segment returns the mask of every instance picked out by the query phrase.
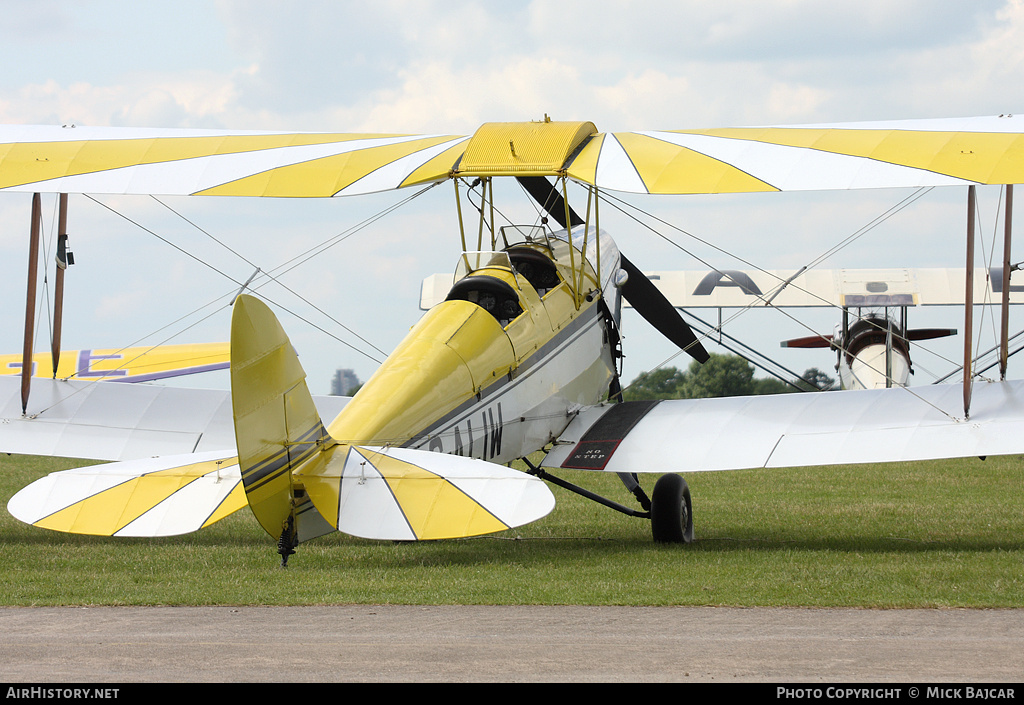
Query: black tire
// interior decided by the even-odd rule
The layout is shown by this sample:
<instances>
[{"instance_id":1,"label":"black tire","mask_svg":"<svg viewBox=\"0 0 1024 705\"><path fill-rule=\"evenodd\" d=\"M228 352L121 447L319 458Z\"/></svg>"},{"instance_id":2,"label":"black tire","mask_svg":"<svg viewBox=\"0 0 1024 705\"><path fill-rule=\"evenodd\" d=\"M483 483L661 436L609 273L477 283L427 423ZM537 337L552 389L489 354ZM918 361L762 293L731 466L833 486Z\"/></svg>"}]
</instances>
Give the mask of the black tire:
<instances>
[{"instance_id":1,"label":"black tire","mask_svg":"<svg viewBox=\"0 0 1024 705\"><path fill-rule=\"evenodd\" d=\"M659 478L653 490L651 502L651 522L654 541L662 543L691 543L694 538L691 496L686 480L677 474L667 474Z\"/></svg>"}]
</instances>

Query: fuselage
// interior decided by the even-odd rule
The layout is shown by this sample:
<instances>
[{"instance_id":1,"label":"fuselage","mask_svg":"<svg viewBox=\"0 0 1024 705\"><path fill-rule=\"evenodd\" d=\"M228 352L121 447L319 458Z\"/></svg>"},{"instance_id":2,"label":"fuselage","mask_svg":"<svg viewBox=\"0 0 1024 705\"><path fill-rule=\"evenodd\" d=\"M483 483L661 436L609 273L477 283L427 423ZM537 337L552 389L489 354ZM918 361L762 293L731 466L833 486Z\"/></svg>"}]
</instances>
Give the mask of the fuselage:
<instances>
[{"instance_id":1,"label":"fuselage","mask_svg":"<svg viewBox=\"0 0 1024 705\"><path fill-rule=\"evenodd\" d=\"M610 282L619 265L619 253L611 238L590 229L584 249L582 228L576 229L571 246L565 231L506 243L501 251L464 253L447 299L430 309L328 427L329 435L340 443L399 446L456 454L501 463L536 452L563 431L575 409L603 401L616 372L612 341L618 328L619 292Z\"/></svg>"},{"instance_id":2,"label":"fuselage","mask_svg":"<svg viewBox=\"0 0 1024 705\"><path fill-rule=\"evenodd\" d=\"M844 337L840 336L837 368L843 389L872 389L907 385L911 371L909 344L901 328L890 318L877 315L867 315L852 325Z\"/></svg>"}]
</instances>

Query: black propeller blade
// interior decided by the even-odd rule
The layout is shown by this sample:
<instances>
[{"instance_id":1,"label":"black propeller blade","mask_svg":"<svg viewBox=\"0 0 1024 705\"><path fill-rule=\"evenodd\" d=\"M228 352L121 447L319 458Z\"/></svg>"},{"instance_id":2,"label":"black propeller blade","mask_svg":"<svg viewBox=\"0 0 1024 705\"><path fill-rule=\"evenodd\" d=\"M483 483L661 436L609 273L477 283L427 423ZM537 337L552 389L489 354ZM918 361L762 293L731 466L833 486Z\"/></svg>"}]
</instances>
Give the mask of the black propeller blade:
<instances>
[{"instance_id":1,"label":"black propeller blade","mask_svg":"<svg viewBox=\"0 0 1024 705\"><path fill-rule=\"evenodd\" d=\"M914 341L925 340L955 335L957 334L957 329L913 329L907 331L907 339Z\"/></svg>"},{"instance_id":2,"label":"black propeller blade","mask_svg":"<svg viewBox=\"0 0 1024 705\"><path fill-rule=\"evenodd\" d=\"M627 273L627 282L621 289L622 295L640 315L666 337L700 363L707 362L709 355L689 326L658 288L622 254L620 265ZM566 206L563 197L545 177L517 177L518 181L552 218L564 228L566 224ZM584 226L584 221L569 207L568 214L572 226Z\"/></svg>"},{"instance_id":3,"label":"black propeller blade","mask_svg":"<svg viewBox=\"0 0 1024 705\"><path fill-rule=\"evenodd\" d=\"M827 348L832 346L832 335L815 335L788 340L780 342L781 347L796 348Z\"/></svg>"},{"instance_id":4,"label":"black propeller blade","mask_svg":"<svg viewBox=\"0 0 1024 705\"><path fill-rule=\"evenodd\" d=\"M640 315L667 338L700 363L704 363L709 359L709 355L692 330L658 288L620 252L620 262L622 269L626 271L629 280L621 288L622 295Z\"/></svg>"}]
</instances>

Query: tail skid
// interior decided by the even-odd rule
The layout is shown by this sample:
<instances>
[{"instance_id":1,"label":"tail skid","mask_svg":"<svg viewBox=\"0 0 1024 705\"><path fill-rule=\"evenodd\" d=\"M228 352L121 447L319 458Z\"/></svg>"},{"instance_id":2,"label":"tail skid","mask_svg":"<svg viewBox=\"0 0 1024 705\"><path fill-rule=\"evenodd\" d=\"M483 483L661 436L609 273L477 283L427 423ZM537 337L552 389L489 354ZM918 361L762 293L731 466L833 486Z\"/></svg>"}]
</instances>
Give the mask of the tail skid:
<instances>
[{"instance_id":1,"label":"tail skid","mask_svg":"<svg viewBox=\"0 0 1024 705\"><path fill-rule=\"evenodd\" d=\"M298 543L332 531L333 527L324 522L301 488L293 482L293 469L324 462L324 451L333 445L321 421L305 382L305 374L287 337L277 319L267 306L252 296L241 295L234 302L231 333L231 389L236 442L243 485L250 507L262 527L278 542L283 565Z\"/></svg>"}]
</instances>

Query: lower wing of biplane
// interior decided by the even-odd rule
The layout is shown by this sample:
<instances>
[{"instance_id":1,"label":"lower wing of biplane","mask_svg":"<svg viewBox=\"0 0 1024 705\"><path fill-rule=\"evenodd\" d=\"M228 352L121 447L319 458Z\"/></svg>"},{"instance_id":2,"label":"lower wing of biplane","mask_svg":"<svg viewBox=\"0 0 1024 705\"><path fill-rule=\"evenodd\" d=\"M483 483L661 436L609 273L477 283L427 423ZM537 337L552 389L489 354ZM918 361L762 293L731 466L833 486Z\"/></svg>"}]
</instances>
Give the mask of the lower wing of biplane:
<instances>
[{"instance_id":1,"label":"lower wing of biplane","mask_svg":"<svg viewBox=\"0 0 1024 705\"><path fill-rule=\"evenodd\" d=\"M99 380L126 382L146 382L225 369L229 368L229 343L224 343L189 344L146 346L115 349L87 349L61 352L55 367L52 353L35 353L32 358L32 376L62 379ZM20 375L23 367L23 354L0 355L0 375Z\"/></svg>"},{"instance_id":2,"label":"lower wing of biplane","mask_svg":"<svg viewBox=\"0 0 1024 705\"><path fill-rule=\"evenodd\" d=\"M582 469L612 472L691 472L926 460L955 457L980 457L1020 453L1024 439L1024 381L975 383L970 418L964 420L960 385L937 385L920 387L625 403L593 407L580 412L542 462L545 467Z\"/></svg>"}]
</instances>

